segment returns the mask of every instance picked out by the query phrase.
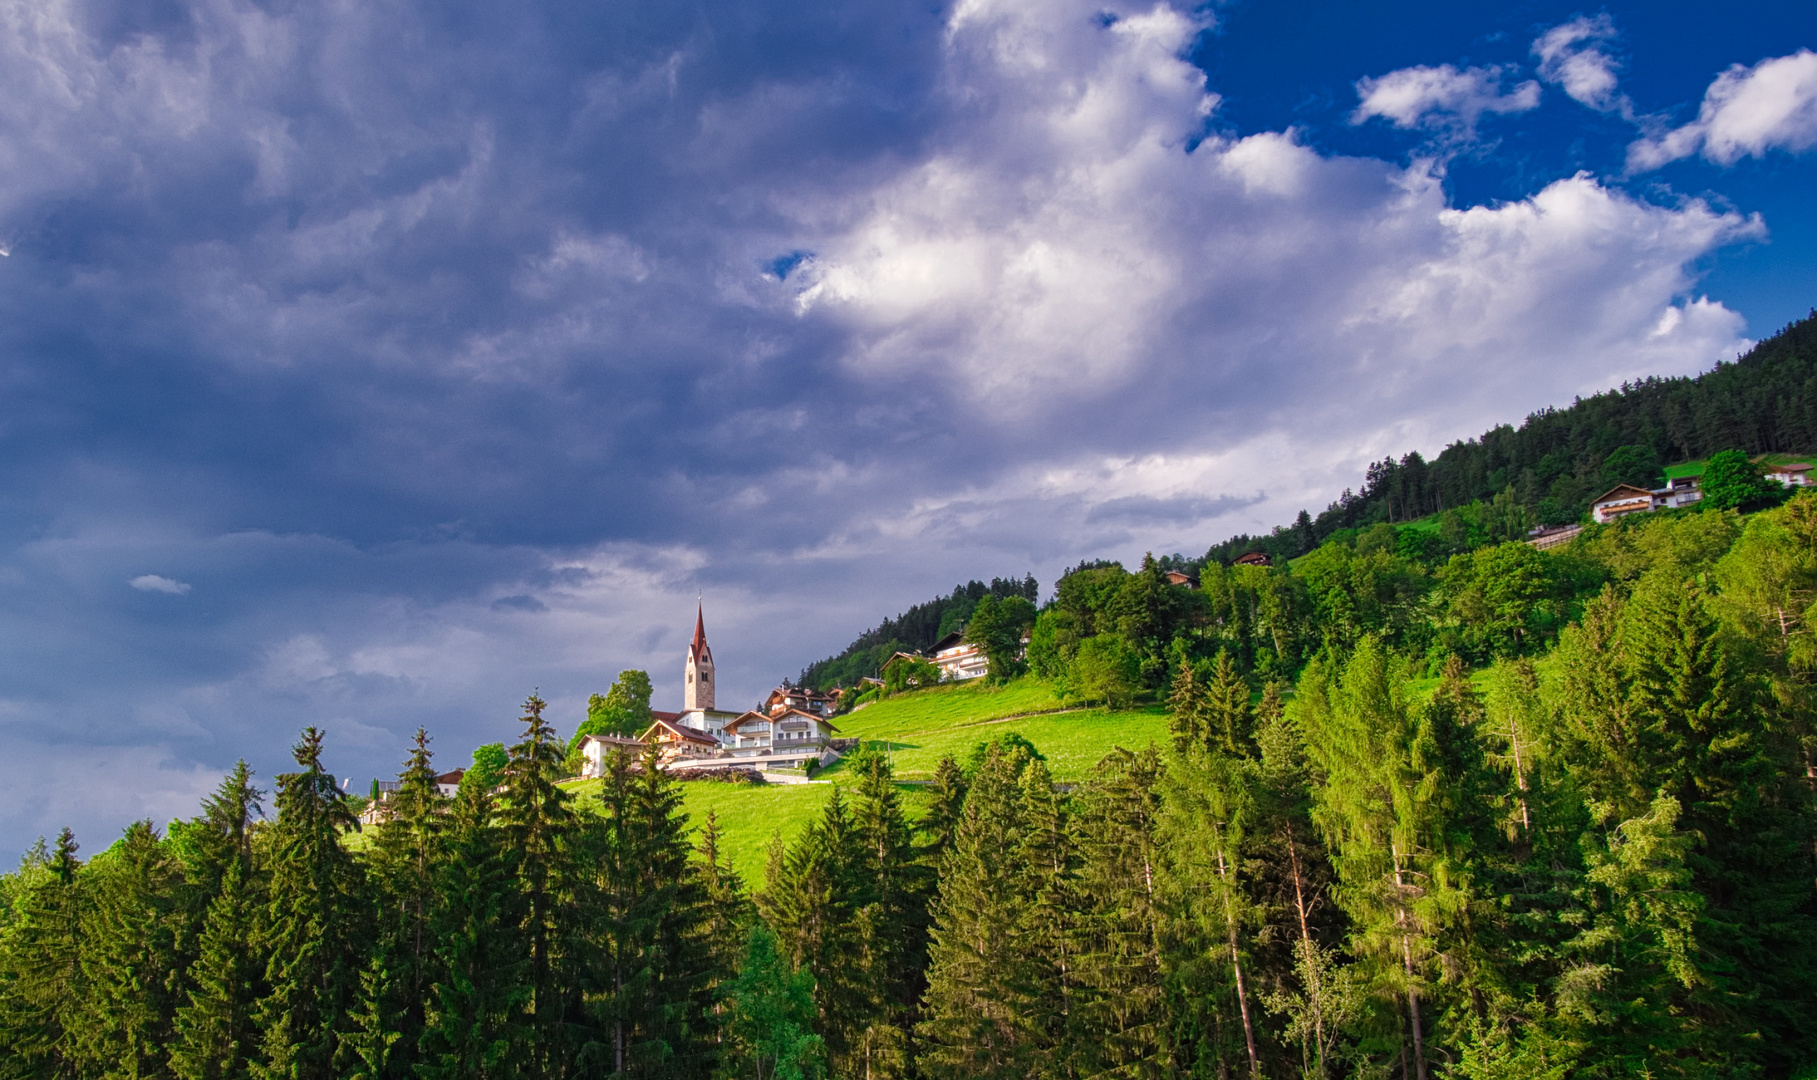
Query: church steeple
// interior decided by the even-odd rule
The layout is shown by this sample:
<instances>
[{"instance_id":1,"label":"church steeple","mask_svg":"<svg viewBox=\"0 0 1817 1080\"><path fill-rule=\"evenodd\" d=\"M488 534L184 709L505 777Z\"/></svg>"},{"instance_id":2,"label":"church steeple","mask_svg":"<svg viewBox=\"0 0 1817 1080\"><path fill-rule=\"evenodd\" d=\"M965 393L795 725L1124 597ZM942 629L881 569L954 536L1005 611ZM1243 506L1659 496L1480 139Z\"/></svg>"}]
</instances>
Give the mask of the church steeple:
<instances>
[{"instance_id":1,"label":"church steeple","mask_svg":"<svg viewBox=\"0 0 1817 1080\"><path fill-rule=\"evenodd\" d=\"M711 710L715 709L714 666L711 651L707 643L704 631L704 608L697 606L697 620L695 632L688 651L684 689L684 711Z\"/></svg>"}]
</instances>

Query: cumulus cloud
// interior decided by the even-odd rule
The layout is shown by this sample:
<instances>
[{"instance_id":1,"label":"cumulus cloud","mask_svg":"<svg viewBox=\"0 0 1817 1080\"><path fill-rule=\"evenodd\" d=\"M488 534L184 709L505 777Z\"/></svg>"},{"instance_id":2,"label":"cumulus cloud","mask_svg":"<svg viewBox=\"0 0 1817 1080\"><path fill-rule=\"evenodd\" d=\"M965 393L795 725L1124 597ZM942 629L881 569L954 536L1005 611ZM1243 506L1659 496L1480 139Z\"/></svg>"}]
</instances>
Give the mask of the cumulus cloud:
<instances>
[{"instance_id":1,"label":"cumulus cloud","mask_svg":"<svg viewBox=\"0 0 1817 1080\"><path fill-rule=\"evenodd\" d=\"M1763 226L1693 199L1661 206L1580 175L1494 205L1453 205L1429 167L1322 153L1292 131L1232 131L1204 74L1185 59L1207 22L1168 3L966 0L941 17L890 1L616 6L578 23L567 5L398 4L360 9L197 4L176 29L102 35L77 3L62 0L0 25L0 150L15 182L0 194L0 234L17 241L0 297L0 341L18 378L0 406L0 648L15 660L0 684L0 746L36 761L157 760L141 802L104 806L74 823L107 831L248 756L269 777L302 723L325 724L337 772L385 775L418 722L457 765L473 745L509 735L522 695L539 686L564 730L621 667L647 667L669 701L699 593L730 692L747 700L877 620L970 577L1035 572L1045 583L1081 557L1187 550L1317 509L1384 454L1429 447L1635 375L1690 373L1745 345L1738 315L1694 291L1697 261ZM1371 82L1372 117L1443 133L1537 99L1503 69L1438 69ZM187 587L143 567L209 566L208 603L144 604L124 592ZM0 843L24 844L42 820L20 800L0 805Z\"/></svg>"},{"instance_id":2,"label":"cumulus cloud","mask_svg":"<svg viewBox=\"0 0 1817 1080\"><path fill-rule=\"evenodd\" d=\"M1540 60L1539 75L1543 80L1561 87L1573 100L1599 111L1632 115L1632 106L1626 96L1618 93L1618 61L1606 47L1617 36L1613 21L1606 13L1593 17L1580 17L1549 30L1534 42L1531 53Z\"/></svg>"},{"instance_id":3,"label":"cumulus cloud","mask_svg":"<svg viewBox=\"0 0 1817 1080\"><path fill-rule=\"evenodd\" d=\"M145 574L131 579L128 584L136 590L177 595L183 595L191 591L191 585L158 574Z\"/></svg>"},{"instance_id":4,"label":"cumulus cloud","mask_svg":"<svg viewBox=\"0 0 1817 1080\"><path fill-rule=\"evenodd\" d=\"M1484 113L1507 114L1525 112L1538 106L1541 87L1531 80L1520 83L1504 94L1501 84L1507 72L1501 67L1474 67L1460 70L1447 63L1436 67L1418 66L1394 71L1380 77L1364 78L1355 85L1361 101L1351 115L1351 122L1356 125L1378 116L1401 128L1457 127L1471 132Z\"/></svg>"},{"instance_id":5,"label":"cumulus cloud","mask_svg":"<svg viewBox=\"0 0 1817 1080\"><path fill-rule=\"evenodd\" d=\"M1763 157L1774 149L1799 153L1817 146L1817 53L1804 49L1787 56L1764 60L1753 66L1734 65L1719 76L1706 91L1696 120L1655 137L1642 138L1628 148L1629 169L1643 172L1698 153L1713 163L1730 166L1744 157Z\"/></svg>"}]
</instances>

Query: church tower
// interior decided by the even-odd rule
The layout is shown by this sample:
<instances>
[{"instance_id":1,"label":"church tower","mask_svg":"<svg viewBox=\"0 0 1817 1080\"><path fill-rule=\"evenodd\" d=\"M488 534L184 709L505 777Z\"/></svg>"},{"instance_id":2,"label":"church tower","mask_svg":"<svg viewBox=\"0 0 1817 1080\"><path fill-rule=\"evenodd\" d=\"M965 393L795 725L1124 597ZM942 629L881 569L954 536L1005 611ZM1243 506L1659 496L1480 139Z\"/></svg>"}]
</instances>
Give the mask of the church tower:
<instances>
[{"instance_id":1,"label":"church tower","mask_svg":"<svg viewBox=\"0 0 1817 1080\"><path fill-rule=\"evenodd\" d=\"M686 661L686 679L684 689L684 712L715 709L714 666L711 652L705 638L703 611L697 607L697 623Z\"/></svg>"}]
</instances>

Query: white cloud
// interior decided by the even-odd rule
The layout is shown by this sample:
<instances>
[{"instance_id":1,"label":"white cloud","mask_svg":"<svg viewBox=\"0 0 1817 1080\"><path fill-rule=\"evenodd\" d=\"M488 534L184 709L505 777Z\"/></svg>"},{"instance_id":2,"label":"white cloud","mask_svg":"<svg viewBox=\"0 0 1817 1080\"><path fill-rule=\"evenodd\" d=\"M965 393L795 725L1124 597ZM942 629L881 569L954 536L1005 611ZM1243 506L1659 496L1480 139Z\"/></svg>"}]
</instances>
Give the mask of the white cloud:
<instances>
[{"instance_id":1,"label":"white cloud","mask_svg":"<svg viewBox=\"0 0 1817 1080\"><path fill-rule=\"evenodd\" d=\"M1616 33L1612 18L1605 14L1592 17L1581 17L1551 29L1534 42L1532 53L1540 59L1539 76L1546 81L1558 85L1574 100L1596 110L1632 116L1632 105L1625 96L1618 94L1617 61L1604 46L1614 38Z\"/></svg>"},{"instance_id":2,"label":"white cloud","mask_svg":"<svg viewBox=\"0 0 1817 1080\"><path fill-rule=\"evenodd\" d=\"M991 107L940 151L886 184L855 196L849 229L812 238L817 257L800 297L811 317L833 319L850 330L849 367L877 378L926 377L1006 424L1021 416L1036 430L1088 409L1096 425L1182 439L1232 443L1269 428L1338 432L1354 443L1395 421L1452 437L1639 370L1686 372L1731 355L1742 321L1716 304L1720 341L1686 328L1662 341L1650 336L1666 310L1685 305L1689 260L1759 229L1759 223L1691 201L1674 208L1651 205L1579 175L1509 204L1454 209L1425 167L1321 156L1284 133L1208 139L1186 152L1206 104L1203 76L1179 57L1193 31L1183 19L1168 34L1124 35L1098 30L1079 5L978 5L948 31L952 78ZM1220 491L1252 491L1266 481L1232 473Z\"/></svg>"},{"instance_id":3,"label":"white cloud","mask_svg":"<svg viewBox=\"0 0 1817 1080\"><path fill-rule=\"evenodd\" d=\"M1628 163L1632 170L1643 171L1699 153L1712 162L1729 166L1744 157L1762 157L1775 148L1799 153L1817 146L1817 53L1804 49L1787 56L1764 60L1751 68L1736 64L1719 76L1706 91L1697 120L1656 137L1642 139L1629 146Z\"/></svg>"},{"instance_id":4,"label":"white cloud","mask_svg":"<svg viewBox=\"0 0 1817 1080\"><path fill-rule=\"evenodd\" d=\"M158 574L146 574L131 579L129 585L136 590L177 595L183 595L191 591L191 585Z\"/></svg>"},{"instance_id":5,"label":"white cloud","mask_svg":"<svg viewBox=\"0 0 1817 1080\"><path fill-rule=\"evenodd\" d=\"M1455 126L1470 132L1484 113L1516 113L1531 110L1539 104L1540 88L1535 81L1522 82L1504 95L1502 88L1504 69L1493 66L1460 70L1446 63L1437 67L1418 66L1394 71L1380 77L1360 79L1356 86L1360 101L1350 118L1354 125L1379 116L1402 128Z\"/></svg>"}]
</instances>

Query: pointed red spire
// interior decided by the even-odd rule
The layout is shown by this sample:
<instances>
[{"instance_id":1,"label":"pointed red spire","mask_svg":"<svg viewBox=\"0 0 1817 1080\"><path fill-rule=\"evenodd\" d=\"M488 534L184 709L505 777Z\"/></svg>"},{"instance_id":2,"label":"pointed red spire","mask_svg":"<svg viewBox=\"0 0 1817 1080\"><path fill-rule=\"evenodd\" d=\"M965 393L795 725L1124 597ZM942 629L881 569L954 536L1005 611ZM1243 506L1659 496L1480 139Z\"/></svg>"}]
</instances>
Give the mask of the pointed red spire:
<instances>
[{"instance_id":1,"label":"pointed red spire","mask_svg":"<svg viewBox=\"0 0 1817 1080\"><path fill-rule=\"evenodd\" d=\"M704 622L703 609L697 605L697 623L691 647L691 653L695 658L699 658L705 650L706 644L704 632Z\"/></svg>"}]
</instances>

